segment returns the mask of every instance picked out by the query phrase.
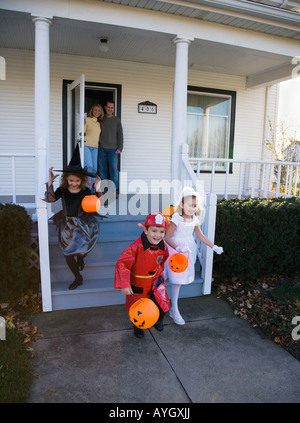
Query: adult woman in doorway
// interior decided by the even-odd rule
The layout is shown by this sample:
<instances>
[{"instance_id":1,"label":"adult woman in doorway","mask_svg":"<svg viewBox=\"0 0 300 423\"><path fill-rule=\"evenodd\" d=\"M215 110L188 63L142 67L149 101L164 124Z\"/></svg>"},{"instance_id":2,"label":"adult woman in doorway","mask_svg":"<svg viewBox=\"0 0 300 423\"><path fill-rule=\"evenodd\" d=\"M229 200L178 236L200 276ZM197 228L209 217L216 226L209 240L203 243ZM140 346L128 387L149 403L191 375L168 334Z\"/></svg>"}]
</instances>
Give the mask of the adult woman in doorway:
<instances>
[{"instance_id":1,"label":"adult woman in doorway","mask_svg":"<svg viewBox=\"0 0 300 423\"><path fill-rule=\"evenodd\" d=\"M84 138L84 163L87 168L87 171L91 173L97 173L98 146L101 131L101 127L100 123L104 116L104 112L102 107L98 104L94 104L91 108L85 121L84 130L85 135Z\"/></svg>"}]
</instances>

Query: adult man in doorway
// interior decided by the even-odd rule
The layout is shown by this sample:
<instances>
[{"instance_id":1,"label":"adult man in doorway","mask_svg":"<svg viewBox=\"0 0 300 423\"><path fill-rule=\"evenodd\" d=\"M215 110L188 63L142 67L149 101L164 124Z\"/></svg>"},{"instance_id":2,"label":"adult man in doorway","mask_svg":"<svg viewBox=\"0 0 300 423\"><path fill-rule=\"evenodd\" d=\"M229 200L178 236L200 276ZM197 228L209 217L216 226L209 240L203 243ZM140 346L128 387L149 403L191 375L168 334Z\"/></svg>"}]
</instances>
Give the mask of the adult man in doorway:
<instances>
[{"instance_id":1,"label":"adult man in doorway","mask_svg":"<svg viewBox=\"0 0 300 423\"><path fill-rule=\"evenodd\" d=\"M98 174L102 180L107 180L109 171L110 180L113 181L117 194L119 186L118 163L119 155L122 151L123 147L123 131L120 119L114 115L114 110L115 106L113 101L107 101L104 107L105 111L105 115L101 123L101 132L99 140L98 159Z\"/></svg>"}]
</instances>

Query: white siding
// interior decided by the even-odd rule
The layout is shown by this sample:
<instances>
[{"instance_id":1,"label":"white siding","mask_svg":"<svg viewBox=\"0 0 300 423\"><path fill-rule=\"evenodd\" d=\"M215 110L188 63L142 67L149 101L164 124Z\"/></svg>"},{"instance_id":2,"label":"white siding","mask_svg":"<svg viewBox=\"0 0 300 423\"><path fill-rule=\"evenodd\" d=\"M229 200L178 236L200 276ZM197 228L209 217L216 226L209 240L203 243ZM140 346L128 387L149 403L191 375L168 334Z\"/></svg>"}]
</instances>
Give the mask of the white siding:
<instances>
[{"instance_id":1,"label":"white siding","mask_svg":"<svg viewBox=\"0 0 300 423\"><path fill-rule=\"evenodd\" d=\"M50 94L50 146L49 163L57 168L62 167L62 79L74 79L84 72L86 81L118 84L122 86L121 110L124 133L124 148L121 158L121 172L127 172L127 184L136 179L143 179L149 188L153 179L170 179L171 142L173 103L174 68L168 67L69 55L51 54L50 61ZM34 52L30 51L0 49L0 55L6 59L7 68L6 81L0 81L0 151L35 153L34 138ZM265 98L265 89L246 90L244 78L203 72L193 70L189 72L189 85L233 90L237 91L236 124L235 133L234 158L261 159L264 124ZM34 165L29 161L22 170L24 176L18 186L18 193L34 194ZM0 163L0 196L10 191L9 164ZM156 103L158 111L156 115L138 114L138 103L146 100ZM122 191L126 188L125 180L120 182ZM222 175L218 175L221 181Z\"/></svg>"},{"instance_id":2,"label":"white siding","mask_svg":"<svg viewBox=\"0 0 300 423\"><path fill-rule=\"evenodd\" d=\"M30 153L35 154L34 133L34 53L20 50L0 50L0 55L5 58L6 64L6 80L0 82L0 153ZM17 194L34 194L35 187L34 182L33 159L16 160L16 164L19 164L17 175ZM11 160L0 158L0 195L6 195L12 192Z\"/></svg>"}]
</instances>

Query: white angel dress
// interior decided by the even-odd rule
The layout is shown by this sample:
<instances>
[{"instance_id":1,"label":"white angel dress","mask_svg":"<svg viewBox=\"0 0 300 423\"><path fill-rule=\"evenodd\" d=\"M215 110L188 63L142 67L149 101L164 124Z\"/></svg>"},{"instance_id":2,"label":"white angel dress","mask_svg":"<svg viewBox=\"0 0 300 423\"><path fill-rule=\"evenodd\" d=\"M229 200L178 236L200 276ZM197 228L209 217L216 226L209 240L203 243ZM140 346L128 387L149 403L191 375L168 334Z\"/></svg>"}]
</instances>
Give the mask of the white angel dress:
<instances>
[{"instance_id":1,"label":"white angel dress","mask_svg":"<svg viewBox=\"0 0 300 423\"><path fill-rule=\"evenodd\" d=\"M198 217L194 215L192 222L185 222L183 217L178 214L179 213L174 213L171 220L177 227L172 238L176 245L182 247L187 246L192 252L182 253L187 256L188 260L188 265L187 269L183 272L175 272L170 269L169 264L169 258L165 265L165 275L167 279L168 277L170 283L174 284L181 285L189 284L193 282L195 277L195 264L197 256L197 245L194 239L194 228L200 224ZM178 252L168 245L169 253L170 258L171 255Z\"/></svg>"}]
</instances>

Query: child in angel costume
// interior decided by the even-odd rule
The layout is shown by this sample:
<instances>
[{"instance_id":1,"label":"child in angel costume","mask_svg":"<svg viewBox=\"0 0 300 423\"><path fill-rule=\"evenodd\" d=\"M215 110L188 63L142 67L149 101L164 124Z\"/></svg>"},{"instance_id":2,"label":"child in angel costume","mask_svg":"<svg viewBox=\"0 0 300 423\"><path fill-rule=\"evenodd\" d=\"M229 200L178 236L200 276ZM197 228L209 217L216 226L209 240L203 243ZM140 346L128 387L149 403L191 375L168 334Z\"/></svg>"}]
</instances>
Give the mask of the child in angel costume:
<instances>
[{"instance_id":1,"label":"child in angel costume","mask_svg":"<svg viewBox=\"0 0 300 423\"><path fill-rule=\"evenodd\" d=\"M201 198L198 193L189 187L185 187L182 192L179 201L176 206L170 222L170 227L167 232L165 239L168 245L170 256L176 252L187 254L188 260L188 266L186 270L182 272L175 272L170 269L169 263L166 263L165 270L166 276L171 284L171 308L169 314L176 324L184 326L185 322L180 313L178 307L178 299L181 286L192 283L195 277L195 263L197 256L197 245L194 239L194 234L202 242L219 254L223 254L223 248L213 244L202 232L199 225L200 225L199 215L202 209Z\"/></svg>"}]
</instances>

